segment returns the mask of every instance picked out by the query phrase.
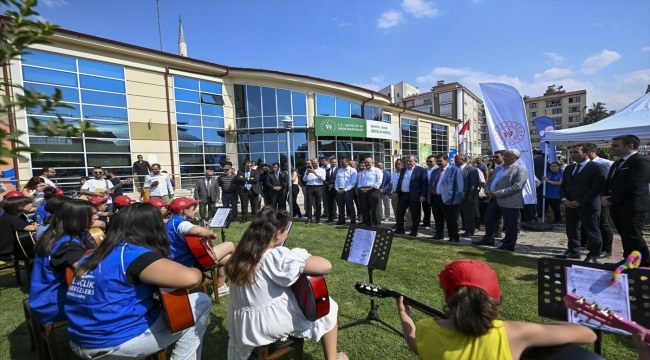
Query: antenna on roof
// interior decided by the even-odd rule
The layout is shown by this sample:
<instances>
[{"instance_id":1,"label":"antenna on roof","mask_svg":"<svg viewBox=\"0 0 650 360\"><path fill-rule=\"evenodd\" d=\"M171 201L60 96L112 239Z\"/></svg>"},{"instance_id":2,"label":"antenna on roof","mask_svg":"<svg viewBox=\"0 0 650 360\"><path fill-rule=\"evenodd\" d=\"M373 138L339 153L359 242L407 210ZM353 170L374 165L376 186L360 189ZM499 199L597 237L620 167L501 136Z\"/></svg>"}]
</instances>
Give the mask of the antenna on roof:
<instances>
[{"instance_id":1,"label":"antenna on roof","mask_svg":"<svg viewBox=\"0 0 650 360\"><path fill-rule=\"evenodd\" d=\"M163 51L162 35L161 28L160 17L159 4L159 0L156 0L156 4L157 10L159 34L160 46L160 51Z\"/></svg>"}]
</instances>

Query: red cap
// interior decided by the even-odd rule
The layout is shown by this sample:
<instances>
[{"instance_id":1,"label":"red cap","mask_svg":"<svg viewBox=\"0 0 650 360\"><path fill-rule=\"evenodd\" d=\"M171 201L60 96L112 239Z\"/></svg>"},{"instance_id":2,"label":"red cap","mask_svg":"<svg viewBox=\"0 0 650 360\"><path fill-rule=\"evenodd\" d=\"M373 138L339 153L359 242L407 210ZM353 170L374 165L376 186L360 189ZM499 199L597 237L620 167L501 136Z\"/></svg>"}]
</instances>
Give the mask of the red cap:
<instances>
[{"instance_id":1,"label":"red cap","mask_svg":"<svg viewBox=\"0 0 650 360\"><path fill-rule=\"evenodd\" d=\"M113 204L114 204L119 207L122 207L130 204L133 202L130 197L126 196L127 195L122 195L113 198Z\"/></svg>"},{"instance_id":2,"label":"red cap","mask_svg":"<svg viewBox=\"0 0 650 360\"><path fill-rule=\"evenodd\" d=\"M64 196L65 194L63 190L57 188L54 193L54 196Z\"/></svg>"},{"instance_id":3,"label":"red cap","mask_svg":"<svg viewBox=\"0 0 650 360\"><path fill-rule=\"evenodd\" d=\"M184 197L178 197L173 200L169 205L170 210L175 213L176 213L184 209L193 204L196 204L202 202L199 200L192 200L188 198Z\"/></svg>"},{"instance_id":4,"label":"red cap","mask_svg":"<svg viewBox=\"0 0 650 360\"><path fill-rule=\"evenodd\" d=\"M98 205L102 203L107 201L108 199L108 197L101 197L95 196L97 197L92 197L88 199L88 201L96 205Z\"/></svg>"},{"instance_id":5,"label":"red cap","mask_svg":"<svg viewBox=\"0 0 650 360\"><path fill-rule=\"evenodd\" d=\"M17 190L7 192L4 196L4 198L17 197L25 197L25 196L22 192Z\"/></svg>"},{"instance_id":6,"label":"red cap","mask_svg":"<svg viewBox=\"0 0 650 360\"><path fill-rule=\"evenodd\" d=\"M441 285L450 295L453 295L459 286L472 286L483 290L491 297L496 300L500 300L500 289L498 279L495 272L490 266L483 262L474 260L458 260L446 265L445 269L438 273Z\"/></svg>"},{"instance_id":7,"label":"red cap","mask_svg":"<svg viewBox=\"0 0 650 360\"><path fill-rule=\"evenodd\" d=\"M151 198L146 202L153 205L158 208L165 206L168 206L167 202L160 198Z\"/></svg>"}]
</instances>

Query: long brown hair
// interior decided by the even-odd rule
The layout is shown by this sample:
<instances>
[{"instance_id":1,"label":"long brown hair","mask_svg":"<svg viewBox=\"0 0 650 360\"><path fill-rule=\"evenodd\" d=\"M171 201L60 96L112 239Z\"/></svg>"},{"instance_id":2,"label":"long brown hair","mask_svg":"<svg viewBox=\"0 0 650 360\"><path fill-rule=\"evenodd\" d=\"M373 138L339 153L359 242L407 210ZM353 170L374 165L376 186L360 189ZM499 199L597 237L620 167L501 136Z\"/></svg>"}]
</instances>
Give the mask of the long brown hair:
<instances>
[{"instance_id":1,"label":"long brown hair","mask_svg":"<svg viewBox=\"0 0 650 360\"><path fill-rule=\"evenodd\" d=\"M231 283L242 285L251 285L256 279L256 268L262 257L269 245L276 231L282 230L286 230L290 214L283 210L276 210L270 207L265 207L254 217L250 225L244 233L232 256L229 260L225 267L225 272Z\"/></svg>"},{"instance_id":2,"label":"long brown hair","mask_svg":"<svg viewBox=\"0 0 650 360\"><path fill-rule=\"evenodd\" d=\"M455 329L465 335L475 337L485 335L493 326L492 321L498 318L498 308L503 302L503 300L496 300L490 297L485 290L470 286L462 286L457 288L455 293L451 297L447 303L450 319Z\"/></svg>"},{"instance_id":3,"label":"long brown hair","mask_svg":"<svg viewBox=\"0 0 650 360\"><path fill-rule=\"evenodd\" d=\"M51 214L50 225L41 237L34 247L34 253L41 255L49 255L55 244L63 237L67 235L78 240L82 240L85 232L89 229L92 224L92 219L96 209L94 205L90 202L78 199L72 199L62 203L55 213Z\"/></svg>"}]
</instances>

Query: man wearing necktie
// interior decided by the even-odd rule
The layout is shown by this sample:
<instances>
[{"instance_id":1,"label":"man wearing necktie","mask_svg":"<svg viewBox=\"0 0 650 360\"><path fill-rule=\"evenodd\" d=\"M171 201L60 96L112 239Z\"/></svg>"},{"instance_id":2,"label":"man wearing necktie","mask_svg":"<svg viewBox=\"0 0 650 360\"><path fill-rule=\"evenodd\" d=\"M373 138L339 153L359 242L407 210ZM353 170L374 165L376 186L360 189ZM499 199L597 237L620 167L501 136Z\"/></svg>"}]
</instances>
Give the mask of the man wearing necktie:
<instances>
[{"instance_id":1,"label":"man wearing necktie","mask_svg":"<svg viewBox=\"0 0 650 360\"><path fill-rule=\"evenodd\" d=\"M246 160L244 164L244 170L239 170L236 179L238 186L238 194L241 200L241 204L242 218L240 223L248 222L248 205L250 204L253 218L257 213L259 209L258 203L259 195L263 192L259 183L259 174L257 170L253 169L251 161Z\"/></svg>"},{"instance_id":2,"label":"man wearing necktie","mask_svg":"<svg viewBox=\"0 0 650 360\"><path fill-rule=\"evenodd\" d=\"M336 196L337 192L335 188L335 184L337 176L338 170L338 162L336 156L331 156L329 160L330 166L326 171L326 186L324 196L324 198L327 198L327 206L328 219L329 220L325 221L329 223L334 221L334 219L338 217L337 212L337 205Z\"/></svg>"},{"instance_id":3,"label":"man wearing necktie","mask_svg":"<svg viewBox=\"0 0 650 360\"><path fill-rule=\"evenodd\" d=\"M269 190L269 194L270 206L277 210L286 210L286 198L289 181L288 180L288 175L286 171L282 171L281 172L279 162L272 163L272 170L267 174L266 185Z\"/></svg>"},{"instance_id":4,"label":"man wearing necktie","mask_svg":"<svg viewBox=\"0 0 650 360\"><path fill-rule=\"evenodd\" d=\"M565 171L560 186L560 197L565 206L566 232L568 239L568 249L561 255L556 256L562 258L580 259L580 226L584 229L587 236L589 254L583 261L596 264L602 250L602 239L599 224L599 214L600 210L599 197L605 181L606 169L603 165L590 161L587 147L583 144L575 144L570 149L570 155L574 163L568 166Z\"/></svg>"},{"instance_id":5,"label":"man wearing necktie","mask_svg":"<svg viewBox=\"0 0 650 360\"><path fill-rule=\"evenodd\" d=\"M417 165L417 159L413 156L406 156L406 167L401 170L400 176L397 184L398 202L396 212L396 218L397 228L394 234L405 234L404 225L406 210L409 209L412 216L412 224L409 236L417 236L421 211L421 202L427 201L428 181L426 170Z\"/></svg>"},{"instance_id":6,"label":"man wearing necktie","mask_svg":"<svg viewBox=\"0 0 650 360\"><path fill-rule=\"evenodd\" d=\"M431 238L434 240L440 240L444 239L444 223L446 222L450 242L459 242L459 234L458 219L464 188L463 177L459 166L450 166L447 153L435 156L437 168L431 172L431 180L428 190L427 200L430 202L431 210L433 214L435 223L435 235Z\"/></svg>"},{"instance_id":7,"label":"man wearing necktie","mask_svg":"<svg viewBox=\"0 0 650 360\"><path fill-rule=\"evenodd\" d=\"M431 217L432 213L430 201L423 201L422 204L423 219L422 220L422 227L426 228L431 226ZM427 172L427 174L429 185L432 182L431 175L434 170L438 168L436 164L436 157L433 155L429 155L426 160L426 167L424 168Z\"/></svg>"},{"instance_id":8,"label":"man wearing necktie","mask_svg":"<svg viewBox=\"0 0 650 360\"><path fill-rule=\"evenodd\" d=\"M207 170L204 178L196 181L195 188L195 195L196 199L201 201L199 204L199 212L202 220L207 221L213 217L216 209L215 204L219 201L220 195L220 189L216 180L213 178L214 174L213 170Z\"/></svg>"},{"instance_id":9,"label":"man wearing necktie","mask_svg":"<svg viewBox=\"0 0 650 360\"><path fill-rule=\"evenodd\" d=\"M379 213L379 207L381 200L380 188L382 184L383 176L383 172L378 168L373 166L374 162L372 158L369 157L364 160L365 169L359 173L359 200L362 211L362 216L363 224L369 226L377 226L382 223Z\"/></svg>"},{"instance_id":10,"label":"man wearing necktie","mask_svg":"<svg viewBox=\"0 0 650 360\"><path fill-rule=\"evenodd\" d=\"M646 242L643 236L643 228L645 215L650 209L650 196L648 186L650 179L650 158L641 155L637 152L640 144L640 139L634 135L623 135L612 138L611 149L613 155L620 157L611 167L601 194L601 204L610 208L610 216L621 238L624 259L633 251L639 251L642 257L641 266L650 266L650 253Z\"/></svg>"}]
</instances>

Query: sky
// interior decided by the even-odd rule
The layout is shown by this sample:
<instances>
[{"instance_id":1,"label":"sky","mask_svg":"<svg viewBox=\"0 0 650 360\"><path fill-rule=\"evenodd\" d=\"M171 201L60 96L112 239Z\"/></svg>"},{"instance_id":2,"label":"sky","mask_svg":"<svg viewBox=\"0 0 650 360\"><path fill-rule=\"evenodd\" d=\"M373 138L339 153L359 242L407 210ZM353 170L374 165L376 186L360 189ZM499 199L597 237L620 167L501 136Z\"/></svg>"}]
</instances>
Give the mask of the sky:
<instances>
[{"instance_id":1,"label":"sky","mask_svg":"<svg viewBox=\"0 0 650 360\"><path fill-rule=\"evenodd\" d=\"M500 82L513 85L522 95L541 96L549 85L563 86L566 91L587 89L587 103L604 102L608 110L617 110L645 94L650 81L650 0L601 0L449 0L445 1L399 0L159 0L163 51L178 54L178 20L181 15L189 57L229 66L268 69L325 78L375 90L404 81L426 92L439 80L450 82L458 81L480 97L479 82ZM66 29L159 50L160 46L156 0L40 0L38 10L43 18Z\"/></svg>"}]
</instances>

